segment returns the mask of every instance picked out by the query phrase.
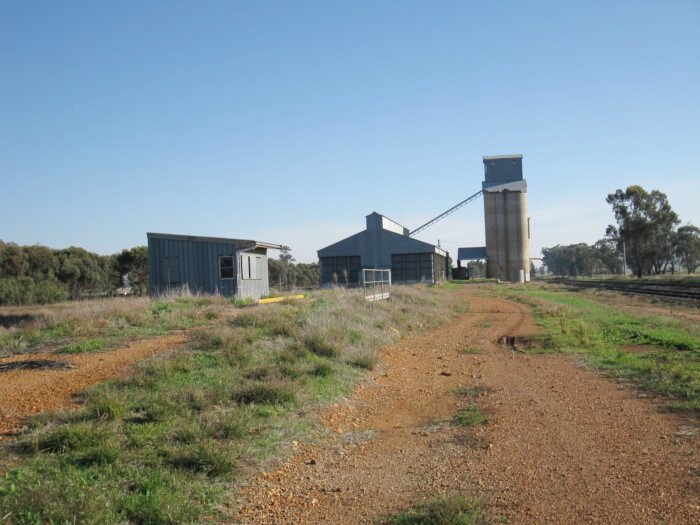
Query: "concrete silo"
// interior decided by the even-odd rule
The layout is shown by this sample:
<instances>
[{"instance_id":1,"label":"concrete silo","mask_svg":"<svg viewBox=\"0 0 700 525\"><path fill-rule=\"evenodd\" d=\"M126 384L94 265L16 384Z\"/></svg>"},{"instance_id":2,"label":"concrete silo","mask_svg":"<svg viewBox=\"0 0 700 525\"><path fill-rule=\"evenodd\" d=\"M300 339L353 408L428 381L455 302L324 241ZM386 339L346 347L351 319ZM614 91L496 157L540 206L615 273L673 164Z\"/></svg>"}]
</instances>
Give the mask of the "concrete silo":
<instances>
[{"instance_id":1,"label":"concrete silo","mask_svg":"<svg viewBox=\"0 0 700 525\"><path fill-rule=\"evenodd\" d=\"M484 156L485 179L482 184L485 215L485 230L487 265L487 276L513 282L530 281L530 271L529 224L527 210L527 184L522 175L522 155Z\"/></svg>"}]
</instances>

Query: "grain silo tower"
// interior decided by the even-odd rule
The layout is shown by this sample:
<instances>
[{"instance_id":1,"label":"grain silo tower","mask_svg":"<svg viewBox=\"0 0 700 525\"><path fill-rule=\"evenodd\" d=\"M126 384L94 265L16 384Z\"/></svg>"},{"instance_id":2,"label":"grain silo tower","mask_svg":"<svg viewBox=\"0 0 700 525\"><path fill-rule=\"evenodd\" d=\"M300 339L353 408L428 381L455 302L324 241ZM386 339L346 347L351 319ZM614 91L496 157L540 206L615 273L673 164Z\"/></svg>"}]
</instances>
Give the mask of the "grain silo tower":
<instances>
[{"instance_id":1,"label":"grain silo tower","mask_svg":"<svg viewBox=\"0 0 700 525\"><path fill-rule=\"evenodd\" d=\"M485 179L482 183L485 215L485 230L487 265L487 276L514 282L524 282L530 280L529 222L527 212L527 201L526 197L527 185L522 173L522 155L484 156Z\"/></svg>"}]
</instances>

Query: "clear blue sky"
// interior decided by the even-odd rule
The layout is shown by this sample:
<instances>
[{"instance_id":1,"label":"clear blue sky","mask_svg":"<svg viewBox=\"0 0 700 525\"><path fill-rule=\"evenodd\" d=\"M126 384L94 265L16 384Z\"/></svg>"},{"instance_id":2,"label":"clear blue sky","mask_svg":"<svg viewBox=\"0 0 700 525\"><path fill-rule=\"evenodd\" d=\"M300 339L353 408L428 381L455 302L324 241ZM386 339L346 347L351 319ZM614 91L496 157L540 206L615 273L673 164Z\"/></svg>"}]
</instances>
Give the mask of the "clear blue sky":
<instances>
[{"instance_id":1,"label":"clear blue sky","mask_svg":"<svg viewBox=\"0 0 700 525\"><path fill-rule=\"evenodd\" d=\"M146 243L146 231L251 238L290 245L298 261L315 261L316 250L364 228L364 216L375 210L413 228L478 190L483 176L482 155L523 153L535 257L542 246L597 241L613 218L605 195L634 183L665 192L683 221L700 225L700 8L699 0L559 2L304 1L100 2L2 1L0 8L0 240L60 247L77 245L103 254ZM455 252L458 245L484 245L483 206L477 201L418 236Z\"/></svg>"}]
</instances>

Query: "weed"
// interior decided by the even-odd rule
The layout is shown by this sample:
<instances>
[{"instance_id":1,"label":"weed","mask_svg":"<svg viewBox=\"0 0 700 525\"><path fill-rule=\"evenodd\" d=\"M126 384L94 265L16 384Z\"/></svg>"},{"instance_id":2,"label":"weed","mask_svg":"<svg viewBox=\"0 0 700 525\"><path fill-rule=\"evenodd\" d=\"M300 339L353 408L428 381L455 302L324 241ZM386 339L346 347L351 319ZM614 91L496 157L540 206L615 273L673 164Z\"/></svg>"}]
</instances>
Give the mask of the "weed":
<instances>
[{"instance_id":1,"label":"weed","mask_svg":"<svg viewBox=\"0 0 700 525\"><path fill-rule=\"evenodd\" d=\"M178 468L214 476L220 476L231 473L237 465L238 455L235 450L216 440L210 439L203 439L192 443L188 443L178 446L169 447L165 449L167 460L170 464Z\"/></svg>"},{"instance_id":2,"label":"weed","mask_svg":"<svg viewBox=\"0 0 700 525\"><path fill-rule=\"evenodd\" d=\"M378 357L375 352L368 352L364 353L358 353L350 358L349 363L357 367L368 370L373 370L378 362Z\"/></svg>"},{"instance_id":3,"label":"weed","mask_svg":"<svg viewBox=\"0 0 700 525\"><path fill-rule=\"evenodd\" d=\"M419 504L413 509L403 512L387 520L387 525L485 525L487 521L479 500L462 496L443 497L432 501Z\"/></svg>"},{"instance_id":4,"label":"weed","mask_svg":"<svg viewBox=\"0 0 700 525\"><path fill-rule=\"evenodd\" d=\"M256 302L251 298L237 298L239 299L235 299L231 302L237 307L244 307L253 305Z\"/></svg>"},{"instance_id":5,"label":"weed","mask_svg":"<svg viewBox=\"0 0 700 525\"><path fill-rule=\"evenodd\" d=\"M254 404L285 405L293 402L295 398L294 394L289 390L281 387L264 384L250 386L234 393L233 399L240 404Z\"/></svg>"},{"instance_id":6,"label":"weed","mask_svg":"<svg viewBox=\"0 0 700 525\"><path fill-rule=\"evenodd\" d=\"M234 409L218 413L210 417L208 421L205 420L204 424L212 436L218 439L226 439L231 440L243 438L248 429L247 422L240 411Z\"/></svg>"},{"instance_id":7,"label":"weed","mask_svg":"<svg viewBox=\"0 0 700 525\"><path fill-rule=\"evenodd\" d=\"M87 394L86 397L89 397L89 408L86 412L89 418L101 420L118 420L124 418L128 412L128 408L123 395L114 390L105 388L94 393Z\"/></svg>"},{"instance_id":8,"label":"weed","mask_svg":"<svg viewBox=\"0 0 700 525\"><path fill-rule=\"evenodd\" d=\"M61 352L71 354L94 352L103 350L108 347L108 341L104 338L93 338L80 342L71 344L62 349Z\"/></svg>"},{"instance_id":9,"label":"weed","mask_svg":"<svg viewBox=\"0 0 700 525\"><path fill-rule=\"evenodd\" d=\"M39 432L32 436L27 440L20 443L21 448L26 452L37 452L51 454L64 454L71 451L94 447L107 440L109 436L109 431L106 427L90 422L85 422L65 425L46 431Z\"/></svg>"},{"instance_id":10,"label":"weed","mask_svg":"<svg viewBox=\"0 0 700 525\"><path fill-rule=\"evenodd\" d=\"M474 347L469 347L461 350L461 353L469 355L473 355L482 353L482 350L478 348Z\"/></svg>"},{"instance_id":11,"label":"weed","mask_svg":"<svg viewBox=\"0 0 700 525\"><path fill-rule=\"evenodd\" d=\"M305 343L307 348L314 354L325 357L336 357L340 354L340 350L327 340L321 335L316 334L306 339Z\"/></svg>"},{"instance_id":12,"label":"weed","mask_svg":"<svg viewBox=\"0 0 700 525\"><path fill-rule=\"evenodd\" d=\"M481 413L478 407L472 404L460 410L454 418L454 423L459 426L473 426L486 423L488 421L485 415Z\"/></svg>"},{"instance_id":13,"label":"weed","mask_svg":"<svg viewBox=\"0 0 700 525\"><path fill-rule=\"evenodd\" d=\"M321 363L314 366L310 371L310 375L318 377L327 377L333 375L333 368L329 364Z\"/></svg>"},{"instance_id":14,"label":"weed","mask_svg":"<svg viewBox=\"0 0 700 525\"><path fill-rule=\"evenodd\" d=\"M459 387L452 390L453 394L460 397L477 397L481 395L486 394L493 392L493 388L483 385L477 385L472 387Z\"/></svg>"}]
</instances>

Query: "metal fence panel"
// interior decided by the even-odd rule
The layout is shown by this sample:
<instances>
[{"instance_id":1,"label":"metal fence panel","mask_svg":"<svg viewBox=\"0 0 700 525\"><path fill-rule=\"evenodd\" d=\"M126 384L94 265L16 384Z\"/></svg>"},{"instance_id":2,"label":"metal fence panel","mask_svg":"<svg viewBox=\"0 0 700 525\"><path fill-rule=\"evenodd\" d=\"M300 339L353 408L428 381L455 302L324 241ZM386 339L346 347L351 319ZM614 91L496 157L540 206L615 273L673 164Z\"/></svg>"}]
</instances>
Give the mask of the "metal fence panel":
<instances>
[{"instance_id":1,"label":"metal fence panel","mask_svg":"<svg viewBox=\"0 0 700 525\"><path fill-rule=\"evenodd\" d=\"M387 269L362 269L362 282L365 300L372 301L388 299L390 297L391 279L391 270Z\"/></svg>"}]
</instances>

